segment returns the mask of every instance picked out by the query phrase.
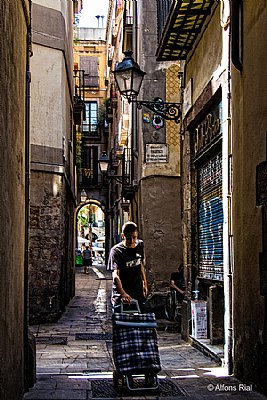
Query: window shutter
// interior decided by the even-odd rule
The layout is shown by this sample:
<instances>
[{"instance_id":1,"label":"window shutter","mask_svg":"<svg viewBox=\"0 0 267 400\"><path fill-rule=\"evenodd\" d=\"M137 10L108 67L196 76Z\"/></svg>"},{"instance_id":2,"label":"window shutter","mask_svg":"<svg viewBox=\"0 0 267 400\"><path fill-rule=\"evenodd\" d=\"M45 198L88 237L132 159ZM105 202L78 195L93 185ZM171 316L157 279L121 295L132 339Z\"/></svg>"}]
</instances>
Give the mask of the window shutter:
<instances>
[{"instance_id":1,"label":"window shutter","mask_svg":"<svg viewBox=\"0 0 267 400\"><path fill-rule=\"evenodd\" d=\"M81 57L80 58L80 68L85 71L84 76L84 81L85 87L98 87L99 85L98 63L98 57L83 56Z\"/></svg>"}]
</instances>

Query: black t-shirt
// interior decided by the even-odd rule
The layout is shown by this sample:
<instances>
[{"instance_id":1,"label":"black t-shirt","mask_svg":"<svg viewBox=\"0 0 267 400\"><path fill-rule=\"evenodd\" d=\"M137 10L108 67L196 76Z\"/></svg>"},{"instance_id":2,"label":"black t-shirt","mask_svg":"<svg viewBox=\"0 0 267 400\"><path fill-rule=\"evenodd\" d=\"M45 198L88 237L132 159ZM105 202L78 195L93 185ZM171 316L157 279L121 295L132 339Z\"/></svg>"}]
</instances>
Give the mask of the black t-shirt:
<instances>
[{"instance_id":1,"label":"black t-shirt","mask_svg":"<svg viewBox=\"0 0 267 400\"><path fill-rule=\"evenodd\" d=\"M177 271L177 272L172 272L170 280L172 280L174 281L176 286L180 289L184 291L185 291L186 287L185 286L185 281L183 276L184 275ZM177 298L179 302L183 300L184 296L184 295L177 291Z\"/></svg>"},{"instance_id":2,"label":"black t-shirt","mask_svg":"<svg viewBox=\"0 0 267 400\"><path fill-rule=\"evenodd\" d=\"M83 254L84 259L91 259L91 251L88 249L84 249L86 250L83 250L82 254Z\"/></svg>"},{"instance_id":3,"label":"black t-shirt","mask_svg":"<svg viewBox=\"0 0 267 400\"><path fill-rule=\"evenodd\" d=\"M112 271L114 270L118 270L120 279L124 290L128 294L133 298L140 301L143 297L143 282L141 276L141 263L144 258L144 246L142 240L137 240L137 245L133 248L127 247L121 242L114 246L113 247L110 252L107 269ZM113 283L112 303L117 304L121 297L117 290L115 285Z\"/></svg>"}]
</instances>

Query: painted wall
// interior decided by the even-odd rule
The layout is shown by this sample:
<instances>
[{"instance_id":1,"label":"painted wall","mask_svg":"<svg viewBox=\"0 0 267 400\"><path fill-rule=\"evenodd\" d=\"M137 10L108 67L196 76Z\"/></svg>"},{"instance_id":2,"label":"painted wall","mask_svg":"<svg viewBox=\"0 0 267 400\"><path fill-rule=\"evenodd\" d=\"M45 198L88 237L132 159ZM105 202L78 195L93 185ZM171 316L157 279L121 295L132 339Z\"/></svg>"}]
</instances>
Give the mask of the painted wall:
<instances>
[{"instance_id":1,"label":"painted wall","mask_svg":"<svg viewBox=\"0 0 267 400\"><path fill-rule=\"evenodd\" d=\"M44 146L52 148L62 149L62 136L66 129L66 122L65 97L61 90L65 90L64 61L63 52L36 44L33 44L33 56L31 62L32 79L31 126L31 142L33 145Z\"/></svg>"},{"instance_id":2,"label":"painted wall","mask_svg":"<svg viewBox=\"0 0 267 400\"><path fill-rule=\"evenodd\" d=\"M139 204L140 210L140 228L145 246L146 263L148 280L152 290L160 291L168 287L171 272L177 271L179 265L182 261L181 223L180 222L181 208L180 178L176 177L169 177L151 176L141 181L141 185L140 196L141 200Z\"/></svg>"},{"instance_id":3,"label":"painted wall","mask_svg":"<svg viewBox=\"0 0 267 400\"><path fill-rule=\"evenodd\" d=\"M32 19L33 23L33 54L31 66L32 78L31 105L31 196L29 285L30 295L30 323L36 323L54 321L58 318L71 298L74 294L74 213L76 190L76 181L75 177L72 116L73 77L72 68L73 64L72 49L72 2L60 2L36 1L33 5Z\"/></svg>"},{"instance_id":4,"label":"painted wall","mask_svg":"<svg viewBox=\"0 0 267 400\"><path fill-rule=\"evenodd\" d=\"M29 2L25 1L26 11L24 16L22 2L18 1L14 3L6 0L0 2L0 54L1 60L0 83L0 102L1 106L0 119L0 200L1 204L0 213L0 230L1 234L0 251L0 355L0 396L1 400L20 399L24 391L24 364L25 360L24 331L25 316L24 279L25 231L25 156L26 80L27 50L27 18L29 22Z\"/></svg>"},{"instance_id":5,"label":"painted wall","mask_svg":"<svg viewBox=\"0 0 267 400\"><path fill-rule=\"evenodd\" d=\"M232 64L233 132L233 180L234 184L233 201L234 247L234 335L235 339L234 356L235 373L245 381L254 383L267 394L267 333L266 328L267 306L266 300L267 292L266 276L267 266L266 229L266 155L267 107L266 64L263 60L267 57L266 47L267 33L266 23L267 13L267 6L266 1L262 0L255 2L244 0L243 5L243 70L241 74ZM256 172L261 163L258 178Z\"/></svg>"},{"instance_id":6,"label":"painted wall","mask_svg":"<svg viewBox=\"0 0 267 400\"><path fill-rule=\"evenodd\" d=\"M185 83L185 87L190 79L193 78L192 91L192 104L194 104L209 82L217 79L221 72L222 46L222 34L220 22L220 8L218 5L200 41L197 46L191 53L186 64Z\"/></svg>"}]
</instances>

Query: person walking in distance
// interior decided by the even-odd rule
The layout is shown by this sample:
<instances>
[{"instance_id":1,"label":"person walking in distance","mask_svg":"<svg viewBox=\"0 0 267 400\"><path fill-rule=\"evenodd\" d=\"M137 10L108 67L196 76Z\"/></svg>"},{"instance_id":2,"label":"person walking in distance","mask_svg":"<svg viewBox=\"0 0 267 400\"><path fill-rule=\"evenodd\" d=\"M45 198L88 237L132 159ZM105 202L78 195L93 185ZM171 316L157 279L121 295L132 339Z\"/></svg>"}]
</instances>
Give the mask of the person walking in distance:
<instances>
[{"instance_id":1,"label":"person walking in distance","mask_svg":"<svg viewBox=\"0 0 267 400\"><path fill-rule=\"evenodd\" d=\"M147 296L147 283L144 262L144 244L142 240L138 239L138 226L133 222L129 222L123 224L121 238L122 238L121 242L112 247L108 261L107 269L112 271L113 284L112 299L111 299L114 311L118 310L121 302L129 304L133 298L138 301L141 310L141 312Z\"/></svg>"},{"instance_id":2,"label":"person walking in distance","mask_svg":"<svg viewBox=\"0 0 267 400\"><path fill-rule=\"evenodd\" d=\"M93 265L92 264L92 255L91 250L90 250L88 245L87 244L85 248L82 252L83 261L84 273L85 274L89 272L89 266Z\"/></svg>"}]
</instances>

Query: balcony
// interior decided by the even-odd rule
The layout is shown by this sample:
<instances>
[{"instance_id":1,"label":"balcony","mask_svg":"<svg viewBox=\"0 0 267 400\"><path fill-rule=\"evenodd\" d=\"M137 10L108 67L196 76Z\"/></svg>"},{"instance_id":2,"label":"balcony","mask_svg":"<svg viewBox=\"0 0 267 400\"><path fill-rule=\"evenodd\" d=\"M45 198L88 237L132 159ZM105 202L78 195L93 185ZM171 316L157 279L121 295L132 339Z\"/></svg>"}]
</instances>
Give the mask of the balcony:
<instances>
[{"instance_id":1,"label":"balcony","mask_svg":"<svg viewBox=\"0 0 267 400\"><path fill-rule=\"evenodd\" d=\"M84 71L76 69L73 71L74 87L75 92L74 97L73 110L74 124L77 125L82 125L82 122L85 118L85 113L84 92Z\"/></svg>"},{"instance_id":2,"label":"balcony","mask_svg":"<svg viewBox=\"0 0 267 400\"><path fill-rule=\"evenodd\" d=\"M158 0L158 48L156 54L157 61L164 61L185 60L190 51L193 47L196 39L202 30L207 17L207 16L211 14L213 8L215 9L219 3L213 0Z\"/></svg>"},{"instance_id":3,"label":"balcony","mask_svg":"<svg viewBox=\"0 0 267 400\"><path fill-rule=\"evenodd\" d=\"M132 156L132 152L131 148L125 148L123 153L122 162L122 197L126 200L130 200L134 197L135 189L134 185L133 184Z\"/></svg>"},{"instance_id":4,"label":"balcony","mask_svg":"<svg viewBox=\"0 0 267 400\"><path fill-rule=\"evenodd\" d=\"M93 126L85 123L82 123L82 132L85 138L87 137L90 138L95 138L99 139L100 137L100 132L97 126L94 128L91 127Z\"/></svg>"}]
</instances>

